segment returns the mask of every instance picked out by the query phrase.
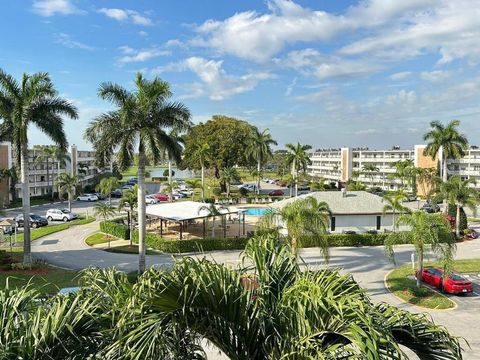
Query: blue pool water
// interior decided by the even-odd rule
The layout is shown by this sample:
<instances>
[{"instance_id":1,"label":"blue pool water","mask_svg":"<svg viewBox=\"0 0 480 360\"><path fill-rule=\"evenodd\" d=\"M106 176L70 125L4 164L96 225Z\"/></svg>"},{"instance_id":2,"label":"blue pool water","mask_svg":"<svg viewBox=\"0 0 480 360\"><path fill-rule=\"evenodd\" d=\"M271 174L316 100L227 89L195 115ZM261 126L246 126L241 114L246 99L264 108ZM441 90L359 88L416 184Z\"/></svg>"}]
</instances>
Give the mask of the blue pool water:
<instances>
[{"instance_id":1,"label":"blue pool water","mask_svg":"<svg viewBox=\"0 0 480 360\"><path fill-rule=\"evenodd\" d=\"M262 216L272 210L268 208L249 208L245 211L245 215L254 216Z\"/></svg>"}]
</instances>

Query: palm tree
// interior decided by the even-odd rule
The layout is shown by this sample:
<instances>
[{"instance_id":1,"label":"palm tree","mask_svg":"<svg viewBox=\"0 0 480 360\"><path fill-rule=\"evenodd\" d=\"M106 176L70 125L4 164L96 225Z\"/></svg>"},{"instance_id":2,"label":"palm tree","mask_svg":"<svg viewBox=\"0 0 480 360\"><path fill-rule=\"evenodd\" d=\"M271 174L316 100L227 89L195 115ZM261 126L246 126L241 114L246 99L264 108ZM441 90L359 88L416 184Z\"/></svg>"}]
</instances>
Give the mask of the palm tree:
<instances>
[{"instance_id":1,"label":"palm tree","mask_svg":"<svg viewBox=\"0 0 480 360\"><path fill-rule=\"evenodd\" d=\"M169 201L172 202L173 200L173 192L175 188L172 182L172 160L178 163L179 159L179 155L174 154L181 154L182 150L182 146L184 143L184 138L178 133L183 129L172 129L169 134L170 138L174 140L174 144L176 147L172 156L171 157L169 149L164 149L164 156L167 160L168 166L168 177Z\"/></svg>"},{"instance_id":2,"label":"palm tree","mask_svg":"<svg viewBox=\"0 0 480 360\"><path fill-rule=\"evenodd\" d=\"M325 180L323 177L321 177L316 181L312 181L310 184L310 189L313 191L323 191L326 189Z\"/></svg>"},{"instance_id":3,"label":"palm tree","mask_svg":"<svg viewBox=\"0 0 480 360\"><path fill-rule=\"evenodd\" d=\"M104 83L100 86L99 93L100 97L113 103L118 109L102 114L90 123L85 134L86 139L93 143L95 148L98 162L100 166L109 163L117 149L117 162L121 168L125 168L132 164L135 148L138 154L138 210L139 232L139 272L143 272L145 267L146 210L145 195L145 169L147 161L152 164L160 163L163 154L168 153L170 158L180 161L180 148L177 141L168 134L169 130L186 130L190 125L190 111L181 103L168 101L172 94L168 83L156 78L150 81L144 78L142 74L138 73L135 80L135 91L129 91L119 85L110 83Z\"/></svg>"},{"instance_id":4,"label":"palm tree","mask_svg":"<svg viewBox=\"0 0 480 360\"><path fill-rule=\"evenodd\" d=\"M215 221L217 216L221 216L225 213L221 211L224 210L229 210L225 207L221 206L216 206L215 204L211 203L211 204L200 207L198 211L199 214L203 212L207 212L206 216L209 218L212 218L212 238L216 237L215 236Z\"/></svg>"},{"instance_id":5,"label":"palm tree","mask_svg":"<svg viewBox=\"0 0 480 360\"><path fill-rule=\"evenodd\" d=\"M67 173L61 173L58 177L56 183L57 186L59 191L59 194L62 194L67 193L68 197L68 208L70 212L71 210L72 196L78 182L78 178L75 176L71 175Z\"/></svg>"},{"instance_id":6,"label":"palm tree","mask_svg":"<svg viewBox=\"0 0 480 360\"><path fill-rule=\"evenodd\" d=\"M65 149L62 149L55 146L54 151L53 161L57 163L57 179L60 173L61 167L61 166L65 166L67 162L71 161L71 157L70 157Z\"/></svg>"},{"instance_id":7,"label":"palm tree","mask_svg":"<svg viewBox=\"0 0 480 360\"><path fill-rule=\"evenodd\" d=\"M221 180L224 184L225 183L227 194L227 198L230 197L230 184L234 181L238 181L240 180L240 176L237 171L236 168L231 167L227 167L227 168L222 169L220 173L220 182Z\"/></svg>"},{"instance_id":8,"label":"palm tree","mask_svg":"<svg viewBox=\"0 0 480 360\"><path fill-rule=\"evenodd\" d=\"M306 172L307 166L311 164L311 161L309 157L307 152L312 148L310 145L302 145L298 142L296 145L292 144L286 144L286 148L288 152L286 159L287 165L291 167L291 173L295 183L295 196L298 197L298 174L300 170Z\"/></svg>"},{"instance_id":9,"label":"palm tree","mask_svg":"<svg viewBox=\"0 0 480 360\"><path fill-rule=\"evenodd\" d=\"M401 184L401 188L404 189L406 183L413 191L414 187L414 181L416 173L413 160L409 159L398 161L391 165L395 169L395 173L391 174L394 178L399 179Z\"/></svg>"},{"instance_id":10,"label":"palm tree","mask_svg":"<svg viewBox=\"0 0 480 360\"><path fill-rule=\"evenodd\" d=\"M347 190L352 191L364 191L367 187L367 186L359 181L355 181L350 183L347 185Z\"/></svg>"},{"instance_id":11,"label":"palm tree","mask_svg":"<svg viewBox=\"0 0 480 360\"><path fill-rule=\"evenodd\" d=\"M103 220L103 222L105 222L111 217L115 216L115 209L109 204L105 202L97 202L93 208L94 215L96 216L100 216ZM110 247L110 236L107 232L108 244L109 249Z\"/></svg>"},{"instance_id":12,"label":"palm tree","mask_svg":"<svg viewBox=\"0 0 480 360\"><path fill-rule=\"evenodd\" d=\"M135 211L138 207L138 185L135 185L132 190L128 189L123 192L118 205L118 211L127 210L127 220L129 231L130 245L133 245L133 231L134 227L132 225Z\"/></svg>"},{"instance_id":13,"label":"palm tree","mask_svg":"<svg viewBox=\"0 0 480 360\"><path fill-rule=\"evenodd\" d=\"M379 172L379 168L376 165L372 164L365 164L362 168L362 169L365 174L369 174L371 182L371 187L374 187L374 175Z\"/></svg>"},{"instance_id":14,"label":"palm tree","mask_svg":"<svg viewBox=\"0 0 480 360\"><path fill-rule=\"evenodd\" d=\"M421 189L422 195L426 197L427 201L429 202L432 196L436 190L436 185L440 183L441 179L437 177L437 169L433 168L416 168L416 173L417 177L416 178Z\"/></svg>"},{"instance_id":15,"label":"palm tree","mask_svg":"<svg viewBox=\"0 0 480 360\"><path fill-rule=\"evenodd\" d=\"M440 214L430 214L423 211L416 211L412 213L401 215L397 221L397 225L406 225L411 231L393 233L388 236L385 242L385 247L387 255L394 261L394 244L410 242L414 245L418 260L417 263L417 286L420 287L422 283L421 276L423 269L423 264L425 251L431 249L437 256L443 264L446 270L450 271L451 264L456 247L454 238L453 238L450 225L444 216Z\"/></svg>"},{"instance_id":16,"label":"palm tree","mask_svg":"<svg viewBox=\"0 0 480 360\"><path fill-rule=\"evenodd\" d=\"M204 174L206 163L208 160L211 154L210 153L210 147L208 143L196 143L194 148L193 155L198 161L200 165L201 169L201 181L202 199L205 199L205 174Z\"/></svg>"},{"instance_id":17,"label":"palm tree","mask_svg":"<svg viewBox=\"0 0 480 360\"><path fill-rule=\"evenodd\" d=\"M192 189L192 200L194 200L195 192L196 189L202 189L203 185L201 180L196 178L192 178L194 179L189 179L185 181L185 182L190 189ZM202 195L203 197L203 194Z\"/></svg>"},{"instance_id":18,"label":"palm tree","mask_svg":"<svg viewBox=\"0 0 480 360\"><path fill-rule=\"evenodd\" d=\"M327 202L320 202L312 196L309 196L304 199L294 201L281 208L268 213L258 221L258 230L261 232L265 231L276 230L280 236L282 228L286 230L286 238L293 251L297 254L299 248L306 244L314 244L320 248L325 258L328 259L328 242L324 235L327 233L331 216L331 211Z\"/></svg>"},{"instance_id":19,"label":"palm tree","mask_svg":"<svg viewBox=\"0 0 480 360\"><path fill-rule=\"evenodd\" d=\"M111 177L103 178L101 179L99 184L96 187L96 191L98 191L104 195L109 197L109 203L111 206L111 192L116 189L119 188L119 183L117 178L112 176Z\"/></svg>"},{"instance_id":20,"label":"palm tree","mask_svg":"<svg viewBox=\"0 0 480 360\"><path fill-rule=\"evenodd\" d=\"M385 194L381 201L386 203L383 208L383 212L384 216L387 212L392 211L393 231L394 233L396 230L396 213L398 212L401 214L406 212L410 212L408 208L402 205L402 202L407 199L407 197L404 191L400 190L401 191L397 191Z\"/></svg>"},{"instance_id":21,"label":"palm tree","mask_svg":"<svg viewBox=\"0 0 480 360\"><path fill-rule=\"evenodd\" d=\"M453 205L456 207L455 228L456 236L460 237L460 211L462 207L467 206L476 216L476 211L479 200L479 192L472 186L476 182L470 179L466 180L462 180L459 176L452 176L445 182L440 185L440 196L445 199L449 205Z\"/></svg>"},{"instance_id":22,"label":"palm tree","mask_svg":"<svg viewBox=\"0 0 480 360\"><path fill-rule=\"evenodd\" d=\"M48 74L44 73L36 73L32 75L23 74L22 81L18 82L10 75L0 69L0 118L4 121L0 126L0 139L11 141L16 155L16 164L20 163L22 192L23 214L25 219L28 219L30 212L29 170L28 165L29 160L28 145L28 133L29 125L33 124L50 138L58 147L66 149L68 144L63 127L63 120L61 116L65 115L75 120L78 116L77 109L72 104L59 96ZM26 220L24 230L24 263L31 264L30 225Z\"/></svg>"},{"instance_id":23,"label":"palm tree","mask_svg":"<svg viewBox=\"0 0 480 360\"><path fill-rule=\"evenodd\" d=\"M248 141L247 153L247 157L251 157L257 164L257 194L259 194L260 190L261 168L265 163L267 159L273 156L271 146L273 145L277 145L277 141L273 140L269 132L269 129L266 129L261 132L255 127L250 138Z\"/></svg>"},{"instance_id":24,"label":"palm tree","mask_svg":"<svg viewBox=\"0 0 480 360\"><path fill-rule=\"evenodd\" d=\"M18 180L17 169L15 165L14 165L9 169L0 169L0 180L7 179L8 179L8 185L10 194L12 201L16 199L16 191L15 184L16 186Z\"/></svg>"},{"instance_id":25,"label":"palm tree","mask_svg":"<svg viewBox=\"0 0 480 360\"><path fill-rule=\"evenodd\" d=\"M46 177L47 187L49 187L50 181L50 163L49 165L50 159L53 164L53 159L55 155L56 151L54 146L42 145L38 145L34 147L38 150L37 161L40 162L45 162L46 166ZM54 177L52 173L51 186L49 190L49 195L53 200L54 194ZM53 173L53 166L52 171Z\"/></svg>"}]
</instances>

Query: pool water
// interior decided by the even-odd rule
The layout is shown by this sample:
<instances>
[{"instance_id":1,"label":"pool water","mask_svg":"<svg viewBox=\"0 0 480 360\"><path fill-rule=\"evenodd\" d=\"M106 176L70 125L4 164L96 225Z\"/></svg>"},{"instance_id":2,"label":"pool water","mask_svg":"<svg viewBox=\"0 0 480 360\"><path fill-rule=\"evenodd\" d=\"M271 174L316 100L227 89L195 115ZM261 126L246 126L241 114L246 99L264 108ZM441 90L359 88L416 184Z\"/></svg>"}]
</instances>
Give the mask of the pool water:
<instances>
[{"instance_id":1,"label":"pool water","mask_svg":"<svg viewBox=\"0 0 480 360\"><path fill-rule=\"evenodd\" d=\"M268 208L249 208L245 210L245 215L252 216L263 216L272 210Z\"/></svg>"}]
</instances>

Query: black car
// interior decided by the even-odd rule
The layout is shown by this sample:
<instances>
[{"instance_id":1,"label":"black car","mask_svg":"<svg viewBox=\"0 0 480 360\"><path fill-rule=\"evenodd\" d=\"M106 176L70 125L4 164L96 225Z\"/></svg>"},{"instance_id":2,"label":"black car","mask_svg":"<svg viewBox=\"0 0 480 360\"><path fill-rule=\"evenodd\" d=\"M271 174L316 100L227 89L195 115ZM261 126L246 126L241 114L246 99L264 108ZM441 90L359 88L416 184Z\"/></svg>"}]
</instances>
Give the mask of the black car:
<instances>
[{"instance_id":1,"label":"black car","mask_svg":"<svg viewBox=\"0 0 480 360\"><path fill-rule=\"evenodd\" d=\"M40 216L34 214L30 214L30 225L32 228L36 228L49 225L47 219ZM14 218L17 227L23 227L24 225L24 218L23 214L21 214Z\"/></svg>"},{"instance_id":2,"label":"black car","mask_svg":"<svg viewBox=\"0 0 480 360\"><path fill-rule=\"evenodd\" d=\"M122 190L118 189L114 189L116 190L111 191L111 197L114 198L121 198L122 196Z\"/></svg>"}]
</instances>

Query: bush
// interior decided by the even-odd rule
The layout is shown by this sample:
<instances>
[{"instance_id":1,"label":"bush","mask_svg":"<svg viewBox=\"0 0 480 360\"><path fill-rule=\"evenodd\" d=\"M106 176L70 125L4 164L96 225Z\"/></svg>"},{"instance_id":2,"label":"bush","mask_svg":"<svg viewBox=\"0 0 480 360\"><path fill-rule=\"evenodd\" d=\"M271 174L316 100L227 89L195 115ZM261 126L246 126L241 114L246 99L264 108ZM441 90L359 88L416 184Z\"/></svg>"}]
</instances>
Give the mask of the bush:
<instances>
[{"instance_id":1,"label":"bush","mask_svg":"<svg viewBox=\"0 0 480 360\"><path fill-rule=\"evenodd\" d=\"M129 229L127 225L113 221L105 221L107 222L102 221L100 224L100 231L114 236L118 238L125 239L129 240Z\"/></svg>"},{"instance_id":2,"label":"bush","mask_svg":"<svg viewBox=\"0 0 480 360\"><path fill-rule=\"evenodd\" d=\"M239 192L241 196L247 196L249 192L246 188L242 187L240 189L239 187Z\"/></svg>"},{"instance_id":3,"label":"bush","mask_svg":"<svg viewBox=\"0 0 480 360\"><path fill-rule=\"evenodd\" d=\"M383 246L387 237L390 235L386 233L373 234L363 233L361 234L329 234L325 235L328 241L330 247L357 246ZM302 244L304 248L313 247L319 246L319 241L312 240L311 242ZM397 240L397 244L404 243L409 243L408 236L403 240Z\"/></svg>"},{"instance_id":4,"label":"bush","mask_svg":"<svg viewBox=\"0 0 480 360\"><path fill-rule=\"evenodd\" d=\"M464 207L460 208L460 232L464 231L464 230L468 229L468 225L467 218L466 214L463 208ZM449 204L451 205L448 205L448 214L453 217L456 218L456 207L457 206Z\"/></svg>"},{"instance_id":5,"label":"bush","mask_svg":"<svg viewBox=\"0 0 480 360\"><path fill-rule=\"evenodd\" d=\"M212 193L216 196L220 196L222 192L220 187L215 187L212 189Z\"/></svg>"}]
</instances>

